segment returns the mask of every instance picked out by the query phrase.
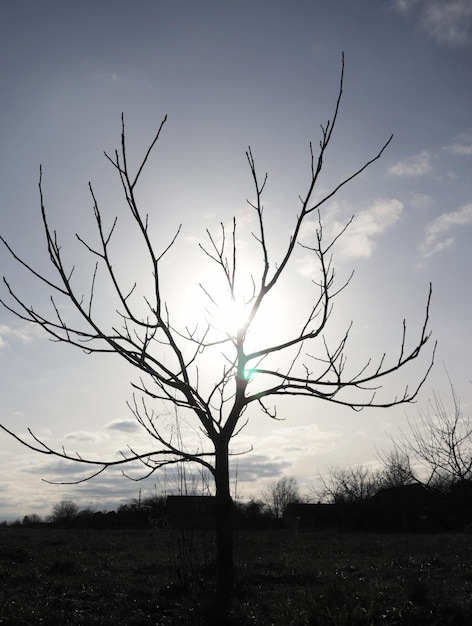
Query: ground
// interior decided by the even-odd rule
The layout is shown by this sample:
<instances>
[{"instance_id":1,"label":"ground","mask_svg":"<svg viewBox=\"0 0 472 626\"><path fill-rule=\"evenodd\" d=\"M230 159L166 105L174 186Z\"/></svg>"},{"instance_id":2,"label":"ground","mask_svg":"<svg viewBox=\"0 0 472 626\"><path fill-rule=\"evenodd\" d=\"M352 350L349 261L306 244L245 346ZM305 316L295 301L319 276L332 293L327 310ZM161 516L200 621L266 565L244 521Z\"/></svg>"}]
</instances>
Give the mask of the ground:
<instances>
[{"instance_id":1,"label":"ground","mask_svg":"<svg viewBox=\"0 0 472 626\"><path fill-rule=\"evenodd\" d=\"M287 531L241 531L237 538L238 573L232 617L232 624L270 626L353 626L385 624L459 625L472 623L472 534L386 535L315 532L295 534ZM213 547L209 534L158 529L139 531L64 530L48 528L2 527L0 531L0 624L90 625L141 624L160 626L206 624L206 609L211 599Z\"/></svg>"}]
</instances>

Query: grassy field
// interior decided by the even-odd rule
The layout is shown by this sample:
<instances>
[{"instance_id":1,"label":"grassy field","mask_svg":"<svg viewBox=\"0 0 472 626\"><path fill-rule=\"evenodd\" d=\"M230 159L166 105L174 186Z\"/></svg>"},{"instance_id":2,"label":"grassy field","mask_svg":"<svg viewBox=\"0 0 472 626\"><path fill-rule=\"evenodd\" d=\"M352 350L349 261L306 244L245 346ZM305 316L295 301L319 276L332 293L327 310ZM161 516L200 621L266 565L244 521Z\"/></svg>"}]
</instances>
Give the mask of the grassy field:
<instances>
[{"instance_id":1,"label":"grassy field","mask_svg":"<svg viewBox=\"0 0 472 626\"><path fill-rule=\"evenodd\" d=\"M232 622L238 625L319 626L401 625L472 625L472 535L368 535L333 533L294 534L283 531L245 531L238 535L238 575ZM211 541L209 535L165 530L133 531L71 531L46 528L2 527L0 531L0 624L64 625L71 624L141 624L161 626L205 623L205 610L211 598L211 583L213 572Z\"/></svg>"}]
</instances>

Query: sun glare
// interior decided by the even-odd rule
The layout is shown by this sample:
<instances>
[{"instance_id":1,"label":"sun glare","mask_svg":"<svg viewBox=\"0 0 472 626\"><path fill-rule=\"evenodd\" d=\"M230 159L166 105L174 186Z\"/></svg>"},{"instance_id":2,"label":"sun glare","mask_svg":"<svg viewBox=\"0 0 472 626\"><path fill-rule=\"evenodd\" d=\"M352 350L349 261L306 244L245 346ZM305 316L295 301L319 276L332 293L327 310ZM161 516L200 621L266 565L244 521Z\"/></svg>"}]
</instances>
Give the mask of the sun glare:
<instances>
[{"instance_id":1,"label":"sun glare","mask_svg":"<svg viewBox=\"0 0 472 626\"><path fill-rule=\"evenodd\" d=\"M211 324L218 330L231 335L236 335L241 328L243 328L247 321L248 312L248 306L242 298L232 298L228 295L224 300L216 303L212 312L212 317Z\"/></svg>"}]
</instances>

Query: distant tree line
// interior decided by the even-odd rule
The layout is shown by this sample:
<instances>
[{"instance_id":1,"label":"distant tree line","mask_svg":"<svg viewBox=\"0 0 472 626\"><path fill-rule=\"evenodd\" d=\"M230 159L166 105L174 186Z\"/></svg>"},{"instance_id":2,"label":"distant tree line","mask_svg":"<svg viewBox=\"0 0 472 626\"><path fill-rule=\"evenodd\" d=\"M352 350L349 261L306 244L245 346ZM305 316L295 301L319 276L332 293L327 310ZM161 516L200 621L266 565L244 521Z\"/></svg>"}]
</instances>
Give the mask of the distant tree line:
<instances>
[{"instance_id":1,"label":"distant tree line","mask_svg":"<svg viewBox=\"0 0 472 626\"><path fill-rule=\"evenodd\" d=\"M162 493L143 498L139 497L119 506L116 510L98 511L92 505L81 509L72 499L65 499L53 505L51 513L44 518L34 513L9 523L3 521L2 525L37 527L47 525L59 528L148 528L152 527L166 528L168 524L167 496ZM283 514L288 503L302 501L296 480L292 477L282 477L261 492L260 498L252 498L246 502L235 500L234 507L235 518L239 528L273 528L281 524ZM198 495L192 491L191 495L187 493L181 498L190 497L209 498L207 490Z\"/></svg>"},{"instance_id":2,"label":"distant tree line","mask_svg":"<svg viewBox=\"0 0 472 626\"><path fill-rule=\"evenodd\" d=\"M334 467L324 476L319 478L321 485L307 494L301 494L297 481L293 476L284 476L261 491L258 498L252 498L247 502L234 500L234 517L237 527L258 529L283 527L287 524L286 513L289 507L290 525L295 525L296 511L310 515L314 525L335 524L353 529L402 530L407 526L417 530L460 530L472 526L472 419L464 415L457 392L449 379L452 403L448 409L439 394L435 394L416 420L409 420L409 432L392 441L393 449L387 453L381 453L379 466L375 468L360 465L348 468ZM51 514L44 519L34 513L10 523L15 526L39 527L47 524L60 528L166 528L169 524L166 495L157 494L141 499L141 495L113 511L96 511L93 507L79 508L72 500L64 500L54 505ZM190 489L194 497L206 497L209 493L208 488ZM308 509L298 506L309 503L328 506Z\"/></svg>"}]
</instances>

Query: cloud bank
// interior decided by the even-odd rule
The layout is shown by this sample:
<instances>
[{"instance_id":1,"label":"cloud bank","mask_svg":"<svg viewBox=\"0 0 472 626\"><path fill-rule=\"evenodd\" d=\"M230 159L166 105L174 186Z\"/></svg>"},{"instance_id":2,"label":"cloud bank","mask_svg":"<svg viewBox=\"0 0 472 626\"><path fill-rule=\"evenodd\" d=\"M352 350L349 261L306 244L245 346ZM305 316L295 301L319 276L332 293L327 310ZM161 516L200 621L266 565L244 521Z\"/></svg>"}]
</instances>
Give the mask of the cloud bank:
<instances>
[{"instance_id":1,"label":"cloud bank","mask_svg":"<svg viewBox=\"0 0 472 626\"><path fill-rule=\"evenodd\" d=\"M390 173L397 176L404 176L408 177L421 176L431 171L432 169L431 160L431 156L427 151L423 151L418 154L400 161L388 169Z\"/></svg>"},{"instance_id":2,"label":"cloud bank","mask_svg":"<svg viewBox=\"0 0 472 626\"><path fill-rule=\"evenodd\" d=\"M395 0L393 5L396 10L417 20L422 29L434 40L452 47L460 47L472 42L472 3L468 0Z\"/></svg>"}]
</instances>

